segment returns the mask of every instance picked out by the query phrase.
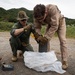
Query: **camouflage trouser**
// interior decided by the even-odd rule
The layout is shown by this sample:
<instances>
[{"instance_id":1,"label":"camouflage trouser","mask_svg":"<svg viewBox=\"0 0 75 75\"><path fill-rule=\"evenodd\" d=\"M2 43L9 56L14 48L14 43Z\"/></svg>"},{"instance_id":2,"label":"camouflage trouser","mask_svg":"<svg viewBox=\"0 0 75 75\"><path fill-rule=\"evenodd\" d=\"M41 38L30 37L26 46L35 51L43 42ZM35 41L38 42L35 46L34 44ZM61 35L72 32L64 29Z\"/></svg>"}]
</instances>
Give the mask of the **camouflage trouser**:
<instances>
[{"instance_id":1,"label":"camouflage trouser","mask_svg":"<svg viewBox=\"0 0 75 75\"><path fill-rule=\"evenodd\" d=\"M14 56L17 56L17 50L21 50L24 54L25 51L33 51L33 49L31 45L29 43L27 46L23 46L20 41L19 38L17 38L11 37L9 41L10 41L10 45Z\"/></svg>"}]
</instances>

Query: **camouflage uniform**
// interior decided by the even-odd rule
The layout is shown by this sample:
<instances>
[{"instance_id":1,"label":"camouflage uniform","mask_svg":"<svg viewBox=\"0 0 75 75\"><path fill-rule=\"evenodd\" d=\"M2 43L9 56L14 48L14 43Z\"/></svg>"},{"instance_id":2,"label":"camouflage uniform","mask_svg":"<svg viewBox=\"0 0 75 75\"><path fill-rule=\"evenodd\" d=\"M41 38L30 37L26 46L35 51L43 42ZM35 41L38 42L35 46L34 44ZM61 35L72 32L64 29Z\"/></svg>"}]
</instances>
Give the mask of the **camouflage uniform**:
<instances>
[{"instance_id":1,"label":"camouflage uniform","mask_svg":"<svg viewBox=\"0 0 75 75\"><path fill-rule=\"evenodd\" d=\"M47 15L45 19L45 20L40 22L39 20L35 19L34 20L34 24L36 29L36 33L37 31L40 35L41 33L41 28L43 24L48 26L47 27L45 34L44 35L44 37L45 37L50 41L53 36L55 32L57 32L60 42L60 46L62 58L62 60L67 61L67 56L68 56L66 44L66 26L65 19L63 15L61 15L61 13L57 6L55 5L50 4L46 6L47 11ZM51 42L48 42L48 51L50 50L50 46L49 43Z\"/></svg>"},{"instance_id":2,"label":"camouflage uniform","mask_svg":"<svg viewBox=\"0 0 75 75\"><path fill-rule=\"evenodd\" d=\"M26 51L33 51L33 49L29 42L29 40L31 32L34 34L35 32L33 25L30 29L23 32L17 36L14 35L15 28L16 29L23 28L21 24L20 23L20 22L16 23L12 28L11 33L10 31L11 36L10 41L10 45L14 56L17 56L17 50L22 50L23 54L25 50Z\"/></svg>"}]
</instances>

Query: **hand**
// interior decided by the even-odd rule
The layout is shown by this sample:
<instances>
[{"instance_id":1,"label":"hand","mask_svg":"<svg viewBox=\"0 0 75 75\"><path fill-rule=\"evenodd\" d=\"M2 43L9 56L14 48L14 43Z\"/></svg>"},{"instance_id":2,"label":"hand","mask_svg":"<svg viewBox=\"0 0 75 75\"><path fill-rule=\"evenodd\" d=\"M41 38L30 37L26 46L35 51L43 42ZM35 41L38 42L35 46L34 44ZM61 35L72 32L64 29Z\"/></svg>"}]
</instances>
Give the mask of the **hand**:
<instances>
[{"instance_id":1,"label":"hand","mask_svg":"<svg viewBox=\"0 0 75 75\"><path fill-rule=\"evenodd\" d=\"M36 32L35 31L34 35L36 42L37 40L40 35Z\"/></svg>"},{"instance_id":2,"label":"hand","mask_svg":"<svg viewBox=\"0 0 75 75\"><path fill-rule=\"evenodd\" d=\"M48 42L48 39L46 37L40 36L39 36L37 40L38 42L39 43L43 45Z\"/></svg>"},{"instance_id":3,"label":"hand","mask_svg":"<svg viewBox=\"0 0 75 75\"><path fill-rule=\"evenodd\" d=\"M31 27L31 25L28 25L24 27L24 31L26 31L30 29Z\"/></svg>"}]
</instances>

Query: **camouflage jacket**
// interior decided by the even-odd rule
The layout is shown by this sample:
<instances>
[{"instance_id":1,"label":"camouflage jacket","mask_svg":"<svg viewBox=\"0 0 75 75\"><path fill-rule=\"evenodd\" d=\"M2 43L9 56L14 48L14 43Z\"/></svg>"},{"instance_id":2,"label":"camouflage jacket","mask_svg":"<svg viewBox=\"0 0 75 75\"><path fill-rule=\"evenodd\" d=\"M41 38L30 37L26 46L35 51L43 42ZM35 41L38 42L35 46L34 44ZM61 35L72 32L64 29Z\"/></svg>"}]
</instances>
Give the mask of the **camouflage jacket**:
<instances>
[{"instance_id":1,"label":"camouflage jacket","mask_svg":"<svg viewBox=\"0 0 75 75\"><path fill-rule=\"evenodd\" d=\"M33 33L34 35L35 32L35 30L32 24L32 27L30 29L21 33L17 36L15 36L14 33L15 29L23 28L23 27L19 22L15 24L14 24L10 32L11 36L16 38L17 37L19 38L21 42L26 42L24 43L29 44L29 42L30 34ZM28 25L28 24L27 23L27 25Z\"/></svg>"}]
</instances>

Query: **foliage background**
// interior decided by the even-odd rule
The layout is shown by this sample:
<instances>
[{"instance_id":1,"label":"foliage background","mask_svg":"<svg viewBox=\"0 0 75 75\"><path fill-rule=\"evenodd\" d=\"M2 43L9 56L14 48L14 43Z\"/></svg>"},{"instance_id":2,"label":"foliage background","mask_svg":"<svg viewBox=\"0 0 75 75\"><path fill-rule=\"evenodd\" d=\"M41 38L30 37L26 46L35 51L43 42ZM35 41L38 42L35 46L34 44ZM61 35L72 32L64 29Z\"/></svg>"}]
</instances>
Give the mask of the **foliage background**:
<instances>
[{"instance_id":1,"label":"foliage background","mask_svg":"<svg viewBox=\"0 0 75 75\"><path fill-rule=\"evenodd\" d=\"M0 7L0 31L10 31L12 26L16 21L17 23L16 17L17 19L17 13L21 10L25 11L29 17L28 22L34 23L33 22L33 11L32 10L28 10L25 8L21 8L15 9L15 8L7 10L5 10L5 9ZM75 38L75 19L72 19L65 17L66 19L67 31L66 31L68 39L69 38ZM45 28L43 25L41 32L42 30L42 34L44 34ZM57 36L57 34L54 35Z\"/></svg>"}]
</instances>

